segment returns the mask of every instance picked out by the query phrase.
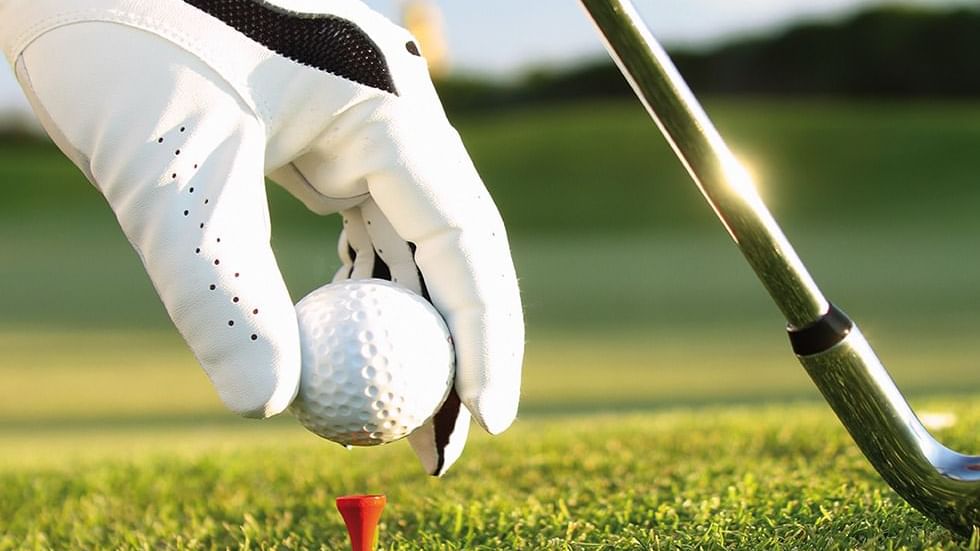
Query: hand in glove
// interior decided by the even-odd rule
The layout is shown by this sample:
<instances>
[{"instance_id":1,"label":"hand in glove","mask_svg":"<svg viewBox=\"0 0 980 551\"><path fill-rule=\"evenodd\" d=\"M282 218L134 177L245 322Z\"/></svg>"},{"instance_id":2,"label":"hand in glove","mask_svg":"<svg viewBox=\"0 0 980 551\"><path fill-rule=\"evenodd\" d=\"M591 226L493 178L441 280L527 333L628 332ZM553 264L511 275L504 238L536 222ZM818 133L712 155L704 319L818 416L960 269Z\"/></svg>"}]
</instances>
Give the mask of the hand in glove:
<instances>
[{"instance_id":1,"label":"hand in glove","mask_svg":"<svg viewBox=\"0 0 980 551\"><path fill-rule=\"evenodd\" d=\"M135 3L124 0L5 0L0 3L0 40L36 113L53 139L104 195L142 261L169 314L230 409L247 417L266 417L284 411L296 394L301 369L296 316L272 251L263 176L269 175L319 214L342 212L344 227L339 248L342 266L335 279L381 277L428 297L445 318L457 345L456 388L437 415L409 438L426 471L440 476L461 454L471 414L491 434L505 430L517 415L524 334L517 282L502 221L453 127L448 123L427 74L426 65L410 35L356 1L276 0L160 0Z\"/></svg>"}]
</instances>

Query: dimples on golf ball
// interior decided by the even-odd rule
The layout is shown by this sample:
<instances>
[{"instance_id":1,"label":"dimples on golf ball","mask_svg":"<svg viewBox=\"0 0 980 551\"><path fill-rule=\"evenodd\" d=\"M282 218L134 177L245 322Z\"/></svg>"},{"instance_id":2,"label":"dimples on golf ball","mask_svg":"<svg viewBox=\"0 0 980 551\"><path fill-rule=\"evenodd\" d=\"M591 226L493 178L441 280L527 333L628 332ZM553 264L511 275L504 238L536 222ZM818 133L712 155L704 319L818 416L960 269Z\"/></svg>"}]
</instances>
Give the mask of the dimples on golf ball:
<instances>
[{"instance_id":1,"label":"dimples on golf ball","mask_svg":"<svg viewBox=\"0 0 980 551\"><path fill-rule=\"evenodd\" d=\"M301 387L291 409L302 424L311 432L343 445L371 446L391 442L407 436L434 415L447 396L453 380L454 354L448 329L438 312L424 299L407 290L381 280L361 280L326 285L306 296L296 306L299 324L302 355Z\"/></svg>"}]
</instances>

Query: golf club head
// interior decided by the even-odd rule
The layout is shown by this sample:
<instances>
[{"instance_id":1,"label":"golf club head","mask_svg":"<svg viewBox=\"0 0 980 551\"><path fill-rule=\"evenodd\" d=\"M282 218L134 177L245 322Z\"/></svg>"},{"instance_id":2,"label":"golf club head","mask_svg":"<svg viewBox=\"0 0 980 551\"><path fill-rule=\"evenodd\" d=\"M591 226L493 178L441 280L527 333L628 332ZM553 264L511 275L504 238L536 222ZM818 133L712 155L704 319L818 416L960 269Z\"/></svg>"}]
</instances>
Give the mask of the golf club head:
<instances>
[{"instance_id":1,"label":"golf club head","mask_svg":"<svg viewBox=\"0 0 980 551\"><path fill-rule=\"evenodd\" d=\"M910 407L866 339L857 327L843 312L832 306L828 314L818 322L800 330L790 330L790 339L797 356L816 385L868 460L894 490L919 511L955 532L968 537L980 522L980 457L960 454L940 444L926 429Z\"/></svg>"}]
</instances>

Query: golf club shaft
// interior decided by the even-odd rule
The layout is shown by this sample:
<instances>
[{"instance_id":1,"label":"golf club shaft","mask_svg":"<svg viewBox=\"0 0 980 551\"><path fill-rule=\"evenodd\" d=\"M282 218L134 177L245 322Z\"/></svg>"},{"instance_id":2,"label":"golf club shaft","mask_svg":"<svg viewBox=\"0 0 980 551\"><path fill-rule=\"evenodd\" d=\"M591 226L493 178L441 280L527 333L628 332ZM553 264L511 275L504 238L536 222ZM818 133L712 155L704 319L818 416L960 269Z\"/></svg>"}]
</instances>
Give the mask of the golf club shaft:
<instances>
[{"instance_id":1,"label":"golf club shaft","mask_svg":"<svg viewBox=\"0 0 980 551\"><path fill-rule=\"evenodd\" d=\"M758 195L750 176L736 159L677 71L667 54L652 36L630 4L613 0L581 0L601 31L613 57L674 150L792 327L803 328L818 320L828 312L829 305Z\"/></svg>"},{"instance_id":2,"label":"golf club shaft","mask_svg":"<svg viewBox=\"0 0 980 551\"><path fill-rule=\"evenodd\" d=\"M826 300L759 196L751 180L730 151L665 52L650 33L628 0L580 0L600 30L609 52L787 320L793 347L805 369L868 459L888 483L914 507L957 533L969 535L980 522L980 457L962 455L946 448L934 439L922 425L855 324Z\"/></svg>"}]
</instances>

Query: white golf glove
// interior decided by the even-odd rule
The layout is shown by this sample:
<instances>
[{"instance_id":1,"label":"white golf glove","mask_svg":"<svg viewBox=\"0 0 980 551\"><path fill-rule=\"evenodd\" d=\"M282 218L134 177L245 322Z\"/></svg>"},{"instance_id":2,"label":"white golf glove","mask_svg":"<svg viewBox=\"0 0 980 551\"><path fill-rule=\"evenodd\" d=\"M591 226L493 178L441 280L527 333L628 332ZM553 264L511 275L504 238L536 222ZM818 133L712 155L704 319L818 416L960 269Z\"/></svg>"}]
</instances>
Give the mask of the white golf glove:
<instances>
[{"instance_id":1,"label":"white golf glove","mask_svg":"<svg viewBox=\"0 0 980 551\"><path fill-rule=\"evenodd\" d=\"M300 361L296 315L272 252L263 176L268 175L318 213L342 212L345 225L339 249L343 265L335 279L385 277L427 297L444 316L455 340L458 361L455 389L437 416L409 438L426 471L439 476L460 456L471 414L489 433L500 433L514 421L518 405L524 334L518 287L503 223L458 137L443 112L412 36L355 0L0 0L0 42L35 110L51 137L104 195L145 266L169 314L230 409L247 417L267 417L283 411L296 395Z\"/></svg>"}]
</instances>

